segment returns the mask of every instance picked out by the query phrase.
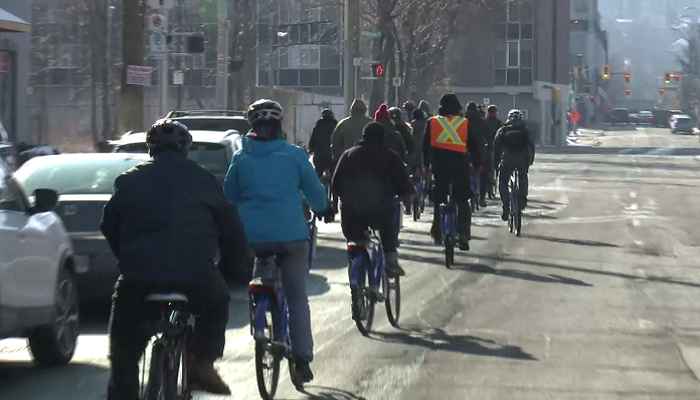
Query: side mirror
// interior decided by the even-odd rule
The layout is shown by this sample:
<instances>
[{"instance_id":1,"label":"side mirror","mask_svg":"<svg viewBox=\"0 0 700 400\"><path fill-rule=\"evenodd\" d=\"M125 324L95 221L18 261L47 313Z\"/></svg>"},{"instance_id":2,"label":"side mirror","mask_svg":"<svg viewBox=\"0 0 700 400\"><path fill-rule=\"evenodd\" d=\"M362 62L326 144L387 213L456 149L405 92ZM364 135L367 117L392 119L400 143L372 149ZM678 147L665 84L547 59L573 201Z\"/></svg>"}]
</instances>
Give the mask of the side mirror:
<instances>
[{"instance_id":1,"label":"side mirror","mask_svg":"<svg viewBox=\"0 0 700 400\"><path fill-rule=\"evenodd\" d=\"M58 194L56 191L49 189L36 189L33 194L35 200L35 204L30 211L34 214L38 213L42 213L52 211L56 206L58 202Z\"/></svg>"}]
</instances>

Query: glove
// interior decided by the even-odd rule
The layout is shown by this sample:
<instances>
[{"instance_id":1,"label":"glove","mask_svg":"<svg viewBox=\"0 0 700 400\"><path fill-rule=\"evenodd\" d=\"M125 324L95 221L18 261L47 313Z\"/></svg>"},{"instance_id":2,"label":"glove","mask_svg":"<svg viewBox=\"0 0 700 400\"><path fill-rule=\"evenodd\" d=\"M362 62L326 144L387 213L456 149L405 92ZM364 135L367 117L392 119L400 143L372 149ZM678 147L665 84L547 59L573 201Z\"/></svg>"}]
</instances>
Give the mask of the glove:
<instances>
[{"instance_id":1,"label":"glove","mask_svg":"<svg viewBox=\"0 0 700 400\"><path fill-rule=\"evenodd\" d=\"M320 220L321 218L325 224L330 223L334 221L335 215L335 209L332 202L328 201L326 210L321 213L316 213Z\"/></svg>"}]
</instances>

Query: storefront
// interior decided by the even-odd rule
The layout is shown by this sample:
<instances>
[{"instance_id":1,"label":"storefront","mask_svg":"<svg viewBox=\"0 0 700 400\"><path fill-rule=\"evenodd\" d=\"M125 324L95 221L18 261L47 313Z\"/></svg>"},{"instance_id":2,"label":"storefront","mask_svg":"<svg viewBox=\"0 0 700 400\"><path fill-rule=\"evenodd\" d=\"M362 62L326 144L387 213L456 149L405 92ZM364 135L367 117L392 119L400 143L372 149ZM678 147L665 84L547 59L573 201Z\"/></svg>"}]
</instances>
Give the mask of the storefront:
<instances>
[{"instance_id":1,"label":"storefront","mask_svg":"<svg viewBox=\"0 0 700 400\"><path fill-rule=\"evenodd\" d=\"M0 134L0 140L26 141L27 123L27 106L28 60L30 24L15 13L29 19L30 7L15 0L7 1L0 0Z\"/></svg>"}]
</instances>

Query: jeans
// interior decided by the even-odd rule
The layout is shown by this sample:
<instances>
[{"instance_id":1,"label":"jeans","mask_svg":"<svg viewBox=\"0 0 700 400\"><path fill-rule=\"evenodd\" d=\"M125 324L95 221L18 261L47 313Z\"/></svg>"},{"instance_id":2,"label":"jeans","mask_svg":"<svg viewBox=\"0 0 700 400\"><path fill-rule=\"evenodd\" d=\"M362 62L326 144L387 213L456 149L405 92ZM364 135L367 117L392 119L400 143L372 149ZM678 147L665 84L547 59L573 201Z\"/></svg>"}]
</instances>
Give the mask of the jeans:
<instances>
[{"instance_id":1,"label":"jeans","mask_svg":"<svg viewBox=\"0 0 700 400\"><path fill-rule=\"evenodd\" d=\"M139 361L150 339L149 333L145 329L147 323L158 318L159 309L146 306L145 297L155 293L182 293L189 298L188 309L197 317L194 331L187 346L197 359L212 362L223 355L225 340L225 332L228 320L229 293L223 278L219 275L206 282L196 283L181 283L126 281L118 280L112 300L112 309L109 324L111 373L108 390L108 400L139 400Z\"/></svg>"},{"instance_id":2,"label":"jeans","mask_svg":"<svg viewBox=\"0 0 700 400\"><path fill-rule=\"evenodd\" d=\"M313 359L313 340L312 336L310 310L307 292L308 258L309 248L307 238L300 241L272 243L252 243L251 246L256 253L275 253L281 274L282 285L284 289L289 310L289 332L292 345L295 355L310 363ZM258 277L263 273L260 260L256 258L253 274L253 277Z\"/></svg>"},{"instance_id":3,"label":"jeans","mask_svg":"<svg viewBox=\"0 0 700 400\"><path fill-rule=\"evenodd\" d=\"M500 197L504 208L509 206L510 199L509 198L509 183L511 175L513 174L514 168L502 166L499 173L499 187ZM528 176L528 167L520 170L519 175L519 185L521 197L526 198L528 194L529 177Z\"/></svg>"},{"instance_id":4,"label":"jeans","mask_svg":"<svg viewBox=\"0 0 700 400\"><path fill-rule=\"evenodd\" d=\"M385 253L397 252L398 242L398 234L399 228L396 222L396 210L392 207L388 208L386 212L378 212L369 214L359 213L345 205L341 205L341 225L344 236L348 242L355 242L364 243L366 240L365 231L370 227L378 229L382 246Z\"/></svg>"}]
</instances>

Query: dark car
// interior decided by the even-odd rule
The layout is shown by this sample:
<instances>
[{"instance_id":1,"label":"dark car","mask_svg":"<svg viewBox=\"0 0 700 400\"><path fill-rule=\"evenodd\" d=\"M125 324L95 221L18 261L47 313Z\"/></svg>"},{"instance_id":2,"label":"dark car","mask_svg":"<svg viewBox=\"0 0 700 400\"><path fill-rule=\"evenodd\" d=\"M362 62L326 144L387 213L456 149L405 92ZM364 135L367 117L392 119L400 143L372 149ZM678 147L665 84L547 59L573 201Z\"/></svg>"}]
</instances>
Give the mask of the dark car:
<instances>
[{"instance_id":1,"label":"dark car","mask_svg":"<svg viewBox=\"0 0 700 400\"><path fill-rule=\"evenodd\" d=\"M630 124L630 114L628 109L624 108L617 108L612 111L611 115L611 119L612 125L621 124L623 123Z\"/></svg>"},{"instance_id":2,"label":"dark car","mask_svg":"<svg viewBox=\"0 0 700 400\"><path fill-rule=\"evenodd\" d=\"M652 125L654 120L654 117L651 111L641 111L636 114L635 121L638 125L647 124Z\"/></svg>"},{"instance_id":3,"label":"dark car","mask_svg":"<svg viewBox=\"0 0 700 400\"><path fill-rule=\"evenodd\" d=\"M114 181L120 174L149 159L146 154L73 154L53 155L34 158L27 162L14 173L25 193L32 193L38 188L49 188L59 193L59 202L54 210L61 219L71 238L74 249L74 263L81 301L107 299L111 294L118 275L117 262L106 240L100 231L100 225L103 207L108 202L112 195Z\"/></svg>"},{"instance_id":4,"label":"dark car","mask_svg":"<svg viewBox=\"0 0 700 400\"><path fill-rule=\"evenodd\" d=\"M670 126L669 121L674 114L671 110L660 109L652 110L652 114L654 118L652 125L654 127L666 128Z\"/></svg>"}]
</instances>

